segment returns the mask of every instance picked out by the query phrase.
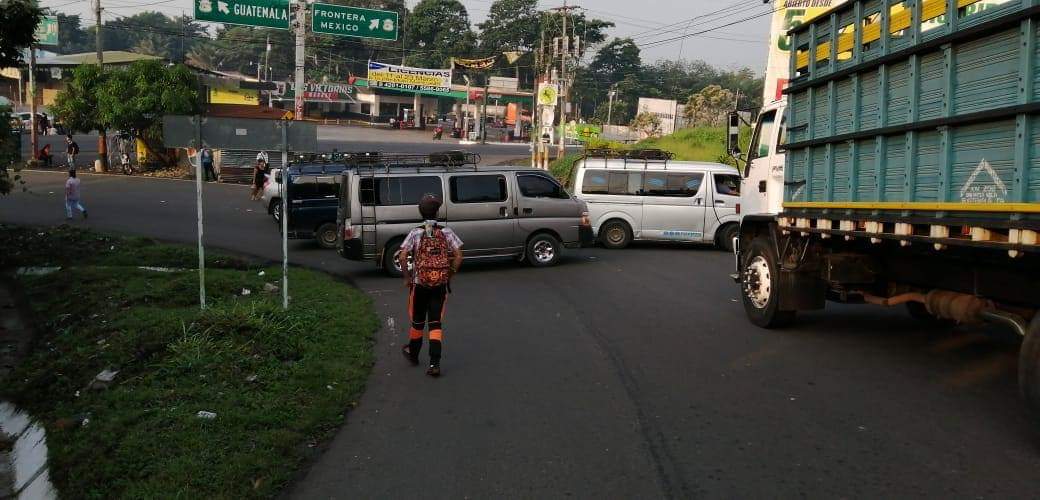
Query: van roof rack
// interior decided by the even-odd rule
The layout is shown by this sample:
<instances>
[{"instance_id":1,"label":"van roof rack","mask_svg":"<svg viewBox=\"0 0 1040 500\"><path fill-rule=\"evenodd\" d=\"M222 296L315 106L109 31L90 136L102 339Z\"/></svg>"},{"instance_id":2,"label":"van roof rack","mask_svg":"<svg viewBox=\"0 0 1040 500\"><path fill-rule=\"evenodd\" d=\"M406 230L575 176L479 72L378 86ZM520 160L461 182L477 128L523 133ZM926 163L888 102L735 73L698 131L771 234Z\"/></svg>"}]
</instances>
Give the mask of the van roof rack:
<instances>
[{"instance_id":1,"label":"van roof rack","mask_svg":"<svg viewBox=\"0 0 1040 500\"><path fill-rule=\"evenodd\" d=\"M451 150L426 154L370 152L358 153L349 153L345 156L344 161L348 167L364 169L389 171L393 169L410 169L437 168L454 169L462 167L471 167L475 170L481 159L480 154L459 150Z\"/></svg>"},{"instance_id":2,"label":"van roof rack","mask_svg":"<svg viewBox=\"0 0 1040 500\"><path fill-rule=\"evenodd\" d=\"M641 149L622 150L607 148L592 148L586 150L584 155L585 159L596 158L596 159L603 158L603 167L607 169L609 160L621 160L623 168L627 169L630 163L636 166L641 166L644 170L652 163L659 164L667 170L668 162L674 156L671 152L659 149L653 149L649 148Z\"/></svg>"}]
</instances>

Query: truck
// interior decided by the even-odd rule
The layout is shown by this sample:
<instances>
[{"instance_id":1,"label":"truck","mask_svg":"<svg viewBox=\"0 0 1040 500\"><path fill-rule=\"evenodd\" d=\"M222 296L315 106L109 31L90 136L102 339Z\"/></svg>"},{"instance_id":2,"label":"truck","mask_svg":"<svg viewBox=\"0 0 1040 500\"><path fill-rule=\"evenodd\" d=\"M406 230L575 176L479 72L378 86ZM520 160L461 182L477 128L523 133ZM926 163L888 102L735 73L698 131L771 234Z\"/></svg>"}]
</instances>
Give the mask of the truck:
<instances>
[{"instance_id":1,"label":"truck","mask_svg":"<svg viewBox=\"0 0 1040 500\"><path fill-rule=\"evenodd\" d=\"M737 283L748 320L763 328L777 328L792 324L799 312L822 309L827 301L906 307L912 316L969 324L1003 324L1022 338L1017 377L1022 396L1040 424L1040 165L1040 1L1024 0L850 0L790 30L790 78L782 98L763 107L755 123L750 148L743 154L737 146L740 116L730 115L729 150L742 161L741 223L734 241Z\"/></svg>"}]
</instances>

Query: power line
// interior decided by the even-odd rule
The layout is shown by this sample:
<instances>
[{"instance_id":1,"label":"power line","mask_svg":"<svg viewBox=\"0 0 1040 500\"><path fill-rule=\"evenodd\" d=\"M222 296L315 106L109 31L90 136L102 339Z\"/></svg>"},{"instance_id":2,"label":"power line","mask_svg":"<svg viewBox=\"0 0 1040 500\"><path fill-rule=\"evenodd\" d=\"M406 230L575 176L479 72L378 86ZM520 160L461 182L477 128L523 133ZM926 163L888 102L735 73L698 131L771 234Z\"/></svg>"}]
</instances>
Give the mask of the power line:
<instances>
[{"instance_id":1,"label":"power line","mask_svg":"<svg viewBox=\"0 0 1040 500\"><path fill-rule=\"evenodd\" d=\"M644 47L653 47L680 40L696 36L715 31L721 28L727 27L775 13L784 7L778 7L778 8L740 19L721 25L691 33L654 41L645 44Z\"/></svg>"}]
</instances>

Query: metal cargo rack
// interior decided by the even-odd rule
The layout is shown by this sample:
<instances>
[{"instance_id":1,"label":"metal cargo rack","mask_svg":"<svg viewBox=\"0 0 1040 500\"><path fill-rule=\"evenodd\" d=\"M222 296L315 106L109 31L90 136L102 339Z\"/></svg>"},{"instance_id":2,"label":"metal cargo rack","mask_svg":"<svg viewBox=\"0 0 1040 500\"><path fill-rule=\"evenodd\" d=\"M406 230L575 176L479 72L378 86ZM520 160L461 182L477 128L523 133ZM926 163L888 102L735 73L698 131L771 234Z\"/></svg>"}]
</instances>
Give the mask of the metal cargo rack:
<instances>
[{"instance_id":1,"label":"metal cargo rack","mask_svg":"<svg viewBox=\"0 0 1040 500\"><path fill-rule=\"evenodd\" d=\"M356 153L348 154L344 159L345 164L350 168L356 168L360 174L374 175L378 173L390 173L396 170L413 170L420 171L434 169L456 170L464 168L476 170L481 158L479 154L465 151L446 151L427 154L399 153Z\"/></svg>"},{"instance_id":2,"label":"metal cargo rack","mask_svg":"<svg viewBox=\"0 0 1040 500\"><path fill-rule=\"evenodd\" d=\"M621 160L623 168L627 169L630 163L636 166L640 166L645 170L652 164L659 164L667 170L669 160L673 157L673 153L659 149L643 149L621 150L606 148L593 148L585 150L584 157L587 166L589 159L603 159L604 168L609 167L609 160Z\"/></svg>"}]
</instances>

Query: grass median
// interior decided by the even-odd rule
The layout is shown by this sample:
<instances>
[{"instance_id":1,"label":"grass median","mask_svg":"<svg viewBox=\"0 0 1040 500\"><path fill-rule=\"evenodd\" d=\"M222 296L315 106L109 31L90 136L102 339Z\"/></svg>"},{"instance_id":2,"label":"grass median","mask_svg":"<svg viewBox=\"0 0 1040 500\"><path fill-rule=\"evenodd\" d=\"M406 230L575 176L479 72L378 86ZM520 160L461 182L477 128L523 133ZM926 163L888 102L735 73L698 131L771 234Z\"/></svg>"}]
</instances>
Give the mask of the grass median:
<instances>
[{"instance_id":1,"label":"grass median","mask_svg":"<svg viewBox=\"0 0 1040 500\"><path fill-rule=\"evenodd\" d=\"M65 227L35 228L0 226L0 268L34 267L39 274L21 274L16 279L31 310L38 335L32 352L0 386L0 398L12 400L42 422L48 431L50 477L64 497L272 497L286 485L313 446L332 435L358 398L373 362L373 335L379 325L368 298L361 292L322 273L290 268L291 307L287 313L281 309L280 294L264 290L265 283L280 284L281 270L218 254L207 258L207 310L199 311L197 261L193 248L162 244L143 238L118 237ZM106 389L94 379L103 370L118 372Z\"/></svg>"}]
</instances>

